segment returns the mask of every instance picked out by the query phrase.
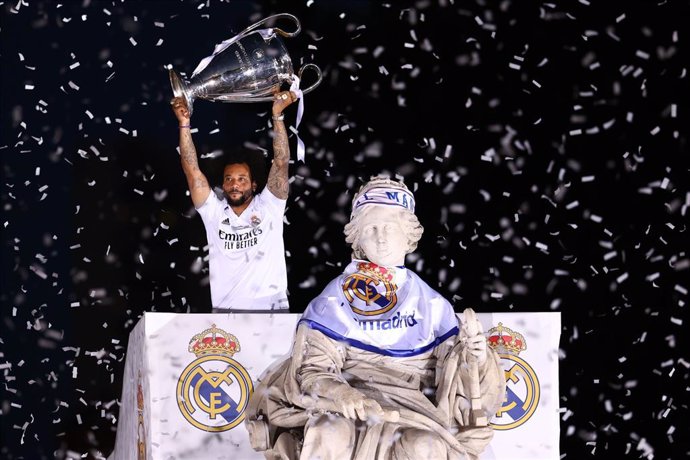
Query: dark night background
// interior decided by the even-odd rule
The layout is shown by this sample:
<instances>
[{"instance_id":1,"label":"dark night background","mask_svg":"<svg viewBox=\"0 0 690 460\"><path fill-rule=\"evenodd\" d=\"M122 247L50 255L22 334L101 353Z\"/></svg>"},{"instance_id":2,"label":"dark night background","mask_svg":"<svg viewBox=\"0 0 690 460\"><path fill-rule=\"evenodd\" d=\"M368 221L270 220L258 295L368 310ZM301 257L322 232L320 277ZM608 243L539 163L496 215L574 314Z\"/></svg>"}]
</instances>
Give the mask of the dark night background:
<instances>
[{"instance_id":1,"label":"dark night background","mask_svg":"<svg viewBox=\"0 0 690 460\"><path fill-rule=\"evenodd\" d=\"M323 84L305 97L306 111L299 132L307 147L306 164L292 164L285 236L291 309L299 313L350 258L342 232L353 193L367 177L381 172L401 176L415 194L425 235L407 264L461 309L470 306L481 312L560 311L562 316L560 376L561 452L564 458L687 458L690 379L687 301L690 287L687 219L690 196L688 166L690 6L689 1L562 1L421 0L416 2L330 1L49 1L14 0L1 3L1 100L2 312L0 349L1 459L97 458L113 449L128 335L143 311L210 312L204 227L193 210L177 153L177 123L170 109L167 65L188 74L220 42L260 19L279 12L291 12L302 21L303 33L285 41L295 67L313 61L325 72ZM211 182L219 185L223 152L246 143L270 150L269 104L225 104L196 100L192 122L199 154L216 153L199 161ZM294 125L296 105L287 110L286 120Z\"/></svg>"}]
</instances>

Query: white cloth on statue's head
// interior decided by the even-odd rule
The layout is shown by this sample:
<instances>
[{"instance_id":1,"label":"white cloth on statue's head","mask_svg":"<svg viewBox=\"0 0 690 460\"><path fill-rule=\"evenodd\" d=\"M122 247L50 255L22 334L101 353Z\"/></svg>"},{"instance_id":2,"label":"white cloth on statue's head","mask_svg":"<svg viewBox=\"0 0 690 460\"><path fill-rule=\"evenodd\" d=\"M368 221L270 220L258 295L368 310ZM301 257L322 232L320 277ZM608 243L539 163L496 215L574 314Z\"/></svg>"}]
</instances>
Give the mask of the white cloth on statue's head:
<instances>
[{"instance_id":1,"label":"white cloth on statue's head","mask_svg":"<svg viewBox=\"0 0 690 460\"><path fill-rule=\"evenodd\" d=\"M353 260L337 278L330 282L321 294L310 303L299 321L337 341L343 341L354 347L384 355L397 357L412 356L428 351L458 332L458 320L449 302L429 286L413 272L403 267L381 267L364 260Z\"/></svg>"},{"instance_id":2,"label":"white cloth on statue's head","mask_svg":"<svg viewBox=\"0 0 690 460\"><path fill-rule=\"evenodd\" d=\"M382 177L375 177L362 187L353 200L352 207L351 218L365 206L369 205L388 206L399 207L414 213L415 209L415 201L413 195L404 184Z\"/></svg>"}]
</instances>

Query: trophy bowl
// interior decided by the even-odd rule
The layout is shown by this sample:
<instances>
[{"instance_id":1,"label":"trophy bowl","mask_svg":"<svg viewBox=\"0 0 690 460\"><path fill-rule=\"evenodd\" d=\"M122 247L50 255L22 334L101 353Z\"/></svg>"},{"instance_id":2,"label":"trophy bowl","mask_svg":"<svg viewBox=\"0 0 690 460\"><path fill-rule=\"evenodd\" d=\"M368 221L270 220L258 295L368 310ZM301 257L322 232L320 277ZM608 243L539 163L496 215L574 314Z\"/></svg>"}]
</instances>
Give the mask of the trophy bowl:
<instances>
[{"instance_id":1,"label":"trophy bowl","mask_svg":"<svg viewBox=\"0 0 690 460\"><path fill-rule=\"evenodd\" d=\"M189 81L185 81L177 71L170 69L169 75L174 97L184 97L191 116L194 100L198 98L214 101L246 103L272 101L274 93L279 92L283 83L291 84L297 78L301 78L303 71L307 69L313 70L317 76L316 82L301 92L308 93L319 85L322 79L322 73L318 66L310 63L303 66L296 76L290 57L284 44L280 37L293 37L302 30L299 21L295 16L285 13L268 17L252 25L233 37L216 46L213 54L200 62ZM297 29L293 32L286 32L278 28L258 29L261 24L280 18L287 18L293 20Z\"/></svg>"}]
</instances>

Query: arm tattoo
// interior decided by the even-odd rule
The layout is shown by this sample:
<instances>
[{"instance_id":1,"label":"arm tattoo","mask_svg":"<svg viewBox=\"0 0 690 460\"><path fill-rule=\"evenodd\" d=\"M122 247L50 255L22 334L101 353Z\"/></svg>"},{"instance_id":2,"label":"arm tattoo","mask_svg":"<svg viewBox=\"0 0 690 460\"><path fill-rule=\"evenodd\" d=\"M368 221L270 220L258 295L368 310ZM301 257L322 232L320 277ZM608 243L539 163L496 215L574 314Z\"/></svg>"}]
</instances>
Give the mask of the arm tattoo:
<instances>
[{"instance_id":1,"label":"arm tattoo","mask_svg":"<svg viewBox=\"0 0 690 460\"><path fill-rule=\"evenodd\" d=\"M273 163L270 170L267 182L267 186L270 192L279 198L284 200L288 198L289 188L288 176L289 156L289 146L287 132L283 121L274 121L274 129L273 146L274 154Z\"/></svg>"},{"instance_id":2,"label":"arm tattoo","mask_svg":"<svg viewBox=\"0 0 690 460\"><path fill-rule=\"evenodd\" d=\"M201 189L210 188L210 187L206 178L202 175L199 177L194 178L194 180L191 188L194 190L197 189Z\"/></svg>"},{"instance_id":3,"label":"arm tattoo","mask_svg":"<svg viewBox=\"0 0 690 460\"><path fill-rule=\"evenodd\" d=\"M187 173L196 171L199 169L198 165L197 154L191 135L188 130L182 130L180 136L180 150L183 170Z\"/></svg>"},{"instance_id":4,"label":"arm tattoo","mask_svg":"<svg viewBox=\"0 0 690 460\"><path fill-rule=\"evenodd\" d=\"M211 190L206 177L200 170L198 164L197 153L191 135L188 130L182 130L180 136L180 148L181 164L188 183L189 190L192 195L192 200L196 206L200 206L206 198L206 192Z\"/></svg>"}]
</instances>

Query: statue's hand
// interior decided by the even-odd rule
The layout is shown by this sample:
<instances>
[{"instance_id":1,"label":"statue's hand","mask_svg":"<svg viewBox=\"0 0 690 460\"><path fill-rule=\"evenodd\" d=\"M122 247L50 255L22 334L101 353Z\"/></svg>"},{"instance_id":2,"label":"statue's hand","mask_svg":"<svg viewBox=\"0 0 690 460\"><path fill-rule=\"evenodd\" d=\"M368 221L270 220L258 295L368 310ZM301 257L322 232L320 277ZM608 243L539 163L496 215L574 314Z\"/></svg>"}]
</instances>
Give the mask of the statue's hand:
<instances>
[{"instance_id":1,"label":"statue's hand","mask_svg":"<svg viewBox=\"0 0 690 460\"><path fill-rule=\"evenodd\" d=\"M360 392L352 388L348 388L336 402L340 404L342 413L346 417L353 420L358 419L364 421L371 419L382 419L385 413L380 406L375 400L367 398Z\"/></svg>"},{"instance_id":2,"label":"statue's hand","mask_svg":"<svg viewBox=\"0 0 690 460\"><path fill-rule=\"evenodd\" d=\"M487 345L486 338L482 334L478 334L472 337L468 337L466 342L466 346L469 353L476 358L477 362L481 365L486 361L487 357Z\"/></svg>"},{"instance_id":3,"label":"statue's hand","mask_svg":"<svg viewBox=\"0 0 690 460\"><path fill-rule=\"evenodd\" d=\"M465 310L465 323L463 324L460 336L462 342L471 356L472 356L476 359L478 364L483 364L487 358L487 346L486 339L483 334L483 327L473 310L469 308Z\"/></svg>"}]
</instances>

